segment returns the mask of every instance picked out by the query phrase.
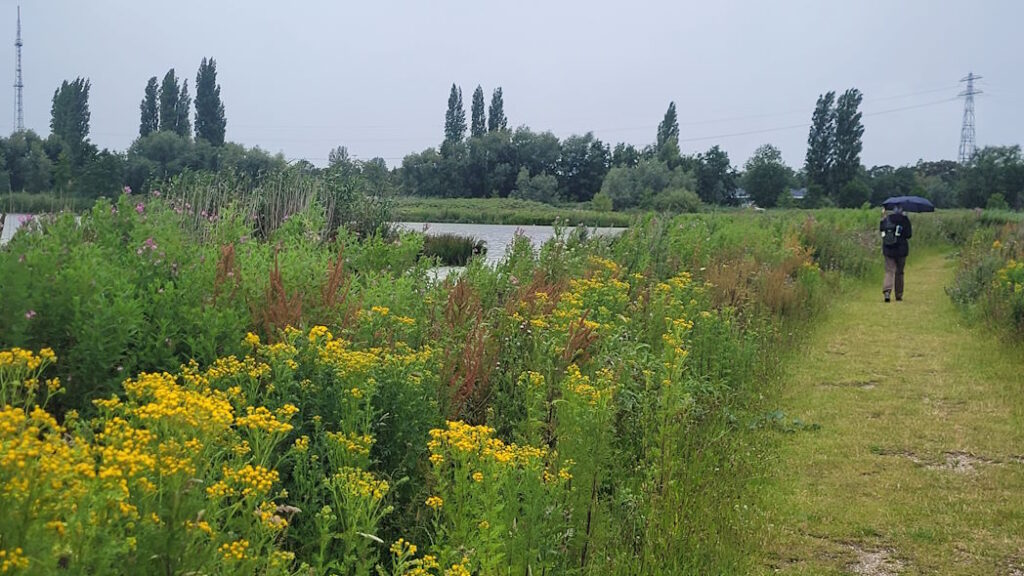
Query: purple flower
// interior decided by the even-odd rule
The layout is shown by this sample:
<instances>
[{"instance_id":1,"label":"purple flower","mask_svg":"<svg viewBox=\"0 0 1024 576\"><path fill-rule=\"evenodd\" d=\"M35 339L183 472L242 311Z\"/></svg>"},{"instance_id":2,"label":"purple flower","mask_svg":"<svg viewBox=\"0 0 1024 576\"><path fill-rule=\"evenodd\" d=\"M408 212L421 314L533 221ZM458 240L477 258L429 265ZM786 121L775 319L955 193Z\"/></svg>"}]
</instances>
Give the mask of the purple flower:
<instances>
[{"instance_id":1,"label":"purple flower","mask_svg":"<svg viewBox=\"0 0 1024 576\"><path fill-rule=\"evenodd\" d=\"M36 312L35 311L30 309L25 314L25 318L30 320L36 316Z\"/></svg>"},{"instance_id":2,"label":"purple flower","mask_svg":"<svg viewBox=\"0 0 1024 576\"><path fill-rule=\"evenodd\" d=\"M132 194L132 190L130 186L126 185L125 187L124 185L124 194L126 195L130 195Z\"/></svg>"},{"instance_id":3,"label":"purple flower","mask_svg":"<svg viewBox=\"0 0 1024 576\"><path fill-rule=\"evenodd\" d=\"M19 225L23 225L32 221L33 217L32 215L21 215L18 220L19 224Z\"/></svg>"},{"instance_id":4,"label":"purple flower","mask_svg":"<svg viewBox=\"0 0 1024 576\"><path fill-rule=\"evenodd\" d=\"M110 212L112 215L116 215L118 212L117 207L113 205L110 208Z\"/></svg>"},{"instance_id":5,"label":"purple flower","mask_svg":"<svg viewBox=\"0 0 1024 576\"><path fill-rule=\"evenodd\" d=\"M141 202L136 205L135 210L140 215L144 213L145 209L144 203Z\"/></svg>"},{"instance_id":6,"label":"purple flower","mask_svg":"<svg viewBox=\"0 0 1024 576\"><path fill-rule=\"evenodd\" d=\"M143 242L143 247L150 250L157 250L158 246L155 240L151 236Z\"/></svg>"},{"instance_id":7,"label":"purple flower","mask_svg":"<svg viewBox=\"0 0 1024 576\"><path fill-rule=\"evenodd\" d=\"M152 193L153 196L159 198L161 195L160 191L158 190L153 190Z\"/></svg>"}]
</instances>

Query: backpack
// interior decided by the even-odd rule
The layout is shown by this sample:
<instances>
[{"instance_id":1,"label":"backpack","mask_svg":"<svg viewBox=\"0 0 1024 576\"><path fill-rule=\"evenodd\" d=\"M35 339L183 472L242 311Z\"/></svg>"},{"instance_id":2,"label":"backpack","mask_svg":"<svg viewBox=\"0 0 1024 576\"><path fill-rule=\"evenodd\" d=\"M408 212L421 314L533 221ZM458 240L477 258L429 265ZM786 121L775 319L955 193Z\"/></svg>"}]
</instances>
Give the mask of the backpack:
<instances>
[{"instance_id":1,"label":"backpack","mask_svg":"<svg viewBox=\"0 0 1024 576\"><path fill-rule=\"evenodd\" d=\"M882 231L882 242L884 246L893 246L897 244L901 238L902 226L895 224L888 216L883 220Z\"/></svg>"}]
</instances>

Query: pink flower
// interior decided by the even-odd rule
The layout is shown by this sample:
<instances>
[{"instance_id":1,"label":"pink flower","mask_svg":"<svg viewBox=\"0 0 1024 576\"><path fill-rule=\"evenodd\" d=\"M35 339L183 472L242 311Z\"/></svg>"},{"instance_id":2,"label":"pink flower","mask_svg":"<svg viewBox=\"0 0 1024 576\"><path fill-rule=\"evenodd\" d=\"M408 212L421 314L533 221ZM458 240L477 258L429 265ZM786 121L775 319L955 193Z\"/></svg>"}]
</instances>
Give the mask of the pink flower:
<instances>
[{"instance_id":1,"label":"pink flower","mask_svg":"<svg viewBox=\"0 0 1024 576\"><path fill-rule=\"evenodd\" d=\"M158 190L154 190L153 189L152 194L154 197L160 197L161 195L160 191Z\"/></svg>"},{"instance_id":2,"label":"pink flower","mask_svg":"<svg viewBox=\"0 0 1024 576\"><path fill-rule=\"evenodd\" d=\"M132 194L132 190L130 186L126 185L125 187L124 185L124 194L126 195L130 195Z\"/></svg>"},{"instance_id":3,"label":"pink flower","mask_svg":"<svg viewBox=\"0 0 1024 576\"><path fill-rule=\"evenodd\" d=\"M23 225L32 221L33 217L32 215L21 215L18 220L19 224L19 225Z\"/></svg>"},{"instance_id":4,"label":"pink flower","mask_svg":"<svg viewBox=\"0 0 1024 576\"><path fill-rule=\"evenodd\" d=\"M151 236L143 242L143 247L152 250L157 250L158 246L155 240Z\"/></svg>"},{"instance_id":5,"label":"pink flower","mask_svg":"<svg viewBox=\"0 0 1024 576\"><path fill-rule=\"evenodd\" d=\"M139 215L143 214L145 210L145 205L141 202L136 205L135 210Z\"/></svg>"},{"instance_id":6,"label":"pink flower","mask_svg":"<svg viewBox=\"0 0 1024 576\"><path fill-rule=\"evenodd\" d=\"M113 205L112 205L110 209L110 213L115 216L118 212L117 207Z\"/></svg>"},{"instance_id":7,"label":"pink flower","mask_svg":"<svg viewBox=\"0 0 1024 576\"><path fill-rule=\"evenodd\" d=\"M28 310L25 314L25 318L30 320L35 317L36 313L34 310Z\"/></svg>"}]
</instances>

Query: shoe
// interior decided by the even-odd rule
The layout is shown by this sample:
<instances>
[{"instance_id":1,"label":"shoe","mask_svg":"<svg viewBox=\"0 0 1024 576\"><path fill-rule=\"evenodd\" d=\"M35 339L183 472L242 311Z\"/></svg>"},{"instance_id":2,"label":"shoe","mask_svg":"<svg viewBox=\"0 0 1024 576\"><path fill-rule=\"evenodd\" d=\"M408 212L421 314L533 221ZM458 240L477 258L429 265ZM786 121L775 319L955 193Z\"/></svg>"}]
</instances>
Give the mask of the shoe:
<instances>
[{"instance_id":1,"label":"shoe","mask_svg":"<svg viewBox=\"0 0 1024 576\"><path fill-rule=\"evenodd\" d=\"M902 296L897 296L896 299L897 302L899 302L903 300Z\"/></svg>"},{"instance_id":2,"label":"shoe","mask_svg":"<svg viewBox=\"0 0 1024 576\"><path fill-rule=\"evenodd\" d=\"M890 303L890 297L887 293L884 297L884 302L886 303Z\"/></svg>"}]
</instances>

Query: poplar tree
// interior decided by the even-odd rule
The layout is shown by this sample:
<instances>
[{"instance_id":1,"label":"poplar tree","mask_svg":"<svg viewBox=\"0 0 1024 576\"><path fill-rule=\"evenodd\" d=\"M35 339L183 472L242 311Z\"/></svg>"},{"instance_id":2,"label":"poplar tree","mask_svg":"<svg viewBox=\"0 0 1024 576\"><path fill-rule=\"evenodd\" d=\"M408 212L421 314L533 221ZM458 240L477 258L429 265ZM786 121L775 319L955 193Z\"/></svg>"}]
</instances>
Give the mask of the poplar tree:
<instances>
[{"instance_id":1,"label":"poplar tree","mask_svg":"<svg viewBox=\"0 0 1024 576\"><path fill-rule=\"evenodd\" d=\"M482 88L478 85L473 93L471 109L471 128L470 133L472 137L476 137L483 136L486 130L485 119L485 109L484 94Z\"/></svg>"},{"instance_id":2,"label":"poplar tree","mask_svg":"<svg viewBox=\"0 0 1024 576\"><path fill-rule=\"evenodd\" d=\"M203 58L197 73L196 82L195 115L195 136L197 141L201 139L205 140L214 146L224 145L226 125L225 109L220 97L220 88L216 78L216 61L212 58L208 59Z\"/></svg>"},{"instance_id":3,"label":"poplar tree","mask_svg":"<svg viewBox=\"0 0 1024 576\"><path fill-rule=\"evenodd\" d=\"M140 137L144 137L159 130L159 116L158 97L159 87L157 77L154 76L149 79L145 89L145 95L140 105Z\"/></svg>"},{"instance_id":4,"label":"poplar tree","mask_svg":"<svg viewBox=\"0 0 1024 576\"><path fill-rule=\"evenodd\" d=\"M502 130L507 130L507 120L503 108L503 97L502 88L498 87L493 91L488 116L488 131L492 132Z\"/></svg>"}]
</instances>

